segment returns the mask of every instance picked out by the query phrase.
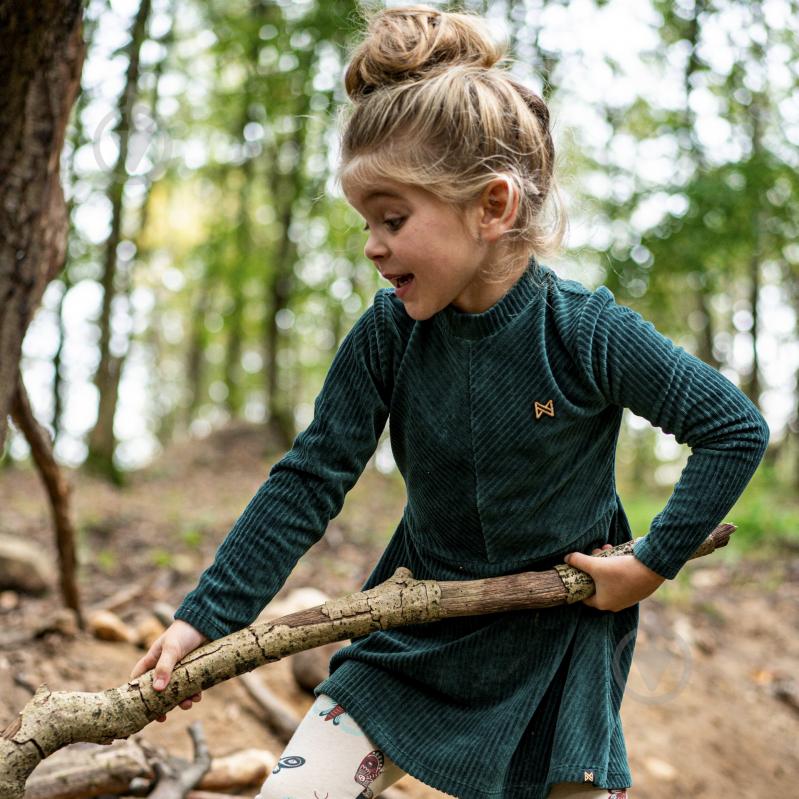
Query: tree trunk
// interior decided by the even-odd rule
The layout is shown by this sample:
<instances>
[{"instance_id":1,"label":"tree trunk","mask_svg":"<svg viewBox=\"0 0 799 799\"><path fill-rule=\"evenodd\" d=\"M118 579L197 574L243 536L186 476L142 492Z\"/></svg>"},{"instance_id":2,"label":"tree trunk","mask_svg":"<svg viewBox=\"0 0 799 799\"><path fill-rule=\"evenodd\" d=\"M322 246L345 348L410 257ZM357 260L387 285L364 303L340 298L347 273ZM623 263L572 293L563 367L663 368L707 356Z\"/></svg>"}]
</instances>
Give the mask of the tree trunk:
<instances>
[{"instance_id":1,"label":"tree trunk","mask_svg":"<svg viewBox=\"0 0 799 799\"><path fill-rule=\"evenodd\" d=\"M690 19L685 21L685 39L690 45L690 53L683 77L683 86L686 103L683 113L684 126L690 145L689 151L693 158L697 172L701 174L707 171L708 165L704 147L697 134L697 117L688 99L694 87L694 77L704 68L698 53L702 38L700 19L706 11L706 0L698 0L694 3ZM701 316L702 326L696 335L696 351L699 358L717 370L722 365L714 354L714 324L709 301L712 297L714 286L704 261L700 258L696 263L696 283L695 296L697 309Z\"/></svg>"},{"instance_id":2,"label":"tree trunk","mask_svg":"<svg viewBox=\"0 0 799 799\"><path fill-rule=\"evenodd\" d=\"M53 405L52 427L54 445L58 440L63 428L64 401L65 383L62 372L62 355L67 333L63 315L63 307L64 301L73 284L68 257L60 278L63 288L55 312L58 325L58 342L56 351L53 357L53 383L52 387ZM74 109L70 142L70 155L64 179L70 197L66 204L68 231L67 238L68 242L73 240L74 230L72 219L75 202L74 197L78 177L76 167L76 155L78 150L88 140L83 122L83 115L88 102L88 96L80 90ZM99 22L95 19L85 21L83 36L86 52L90 51Z\"/></svg>"},{"instance_id":3,"label":"tree trunk","mask_svg":"<svg viewBox=\"0 0 799 799\"><path fill-rule=\"evenodd\" d=\"M249 44L246 62L248 72L241 99L241 110L236 133L247 155L240 169L242 182L238 195L238 216L236 230L236 248L231 276L232 307L226 324L227 342L224 370L224 378L227 389L226 405L231 419L241 418L246 400L241 359L245 330L244 322L247 300L245 289L254 247L251 215L255 177L255 157L247 151L248 143L245 136L246 125L253 121L252 112L256 83L259 79L256 71L261 43L257 37L252 37ZM263 3L259 0L251 4L250 13L255 21L263 17Z\"/></svg>"},{"instance_id":4,"label":"tree trunk","mask_svg":"<svg viewBox=\"0 0 799 799\"><path fill-rule=\"evenodd\" d=\"M714 325L708 300L711 296L705 284L705 280L700 280L700 285L696 291L697 308L702 317L703 323L701 330L697 334L697 355L703 361L718 370L722 365L714 353Z\"/></svg>"},{"instance_id":5,"label":"tree trunk","mask_svg":"<svg viewBox=\"0 0 799 799\"><path fill-rule=\"evenodd\" d=\"M202 401L202 392L205 374L205 352L208 340L207 315L213 304L213 275L209 274L207 265L204 265L202 278L196 290L196 298L193 302L193 308L186 370L184 402L181 409L180 419L182 430L189 430L192 422Z\"/></svg>"},{"instance_id":6,"label":"tree trunk","mask_svg":"<svg viewBox=\"0 0 799 799\"><path fill-rule=\"evenodd\" d=\"M274 253L266 289L265 369L267 377L267 407L269 411L271 428L286 449L290 446L296 432L286 371L280 369L279 356L281 335L277 323L278 314L289 306L294 284L294 268L297 258L297 246L291 235L296 205L304 194L304 178L303 167L306 155L308 126L304 122L311 109L311 94L303 85L293 88L298 99L292 115L298 121L298 127L286 141L276 143L273 169L270 178L270 191L280 224L280 237ZM298 53L300 60L296 73L301 82L311 72L313 53L310 49ZM294 144L294 162L290 169L281 166L277 153L285 144Z\"/></svg>"},{"instance_id":7,"label":"tree trunk","mask_svg":"<svg viewBox=\"0 0 799 799\"><path fill-rule=\"evenodd\" d=\"M37 423L27 396L21 374L19 374L16 391L11 411L15 422L25 437L30 447L32 456L49 496L53 517L58 555L61 594L65 606L75 611L79 626L83 626L81 606L76 577L77 565L75 541L76 537L70 505L71 488L63 476L56 462L48 432Z\"/></svg>"},{"instance_id":8,"label":"tree trunk","mask_svg":"<svg viewBox=\"0 0 799 799\"><path fill-rule=\"evenodd\" d=\"M4 448L8 416L16 387L23 337L48 282L61 270L65 259L68 222L59 176L60 155L71 108L77 94L85 49L81 34L82 0L43 0L34 4L0 0L0 106L4 109L0 126L0 453Z\"/></svg>"},{"instance_id":9,"label":"tree trunk","mask_svg":"<svg viewBox=\"0 0 799 799\"><path fill-rule=\"evenodd\" d=\"M750 306L752 318L751 338L752 342L752 370L744 386L745 393L759 409L760 407L761 381L758 347L760 329L758 312L761 284L761 268L767 244L767 235L764 210L766 206L765 186L757 187L754 196L754 201L751 211L751 232L752 248L749 265L750 279ZM749 159L753 164L762 164L764 159L764 135L767 129L769 109L769 98L765 91L760 90L753 93L747 116L751 121L751 147ZM753 21L767 29L761 2L751 3ZM755 37L752 42L751 55L758 59L759 64L765 61L765 51Z\"/></svg>"},{"instance_id":10,"label":"tree trunk","mask_svg":"<svg viewBox=\"0 0 799 799\"><path fill-rule=\"evenodd\" d=\"M52 692L43 684L15 721L0 734L0 799L22 799L26 779L39 762L58 749L80 740L105 744L133 734L186 699L218 683L294 653L328 643L405 625L434 622L446 618L549 607L583 600L594 593L594 582L588 574L562 563L550 570L468 581L415 580L407 569L400 567L390 579L376 587L271 621L254 624L223 638L212 641L188 654L175 668L166 690L157 693L152 686L152 670L121 686L100 693ZM700 557L726 544L735 525L723 524L716 528L693 556ZM628 541L595 557L604 557L632 553L634 541Z\"/></svg>"},{"instance_id":11,"label":"tree trunk","mask_svg":"<svg viewBox=\"0 0 799 799\"><path fill-rule=\"evenodd\" d=\"M753 251L750 258L750 304L752 319L751 337L752 343L752 363L751 372L745 386L746 394L759 409L760 405L760 367L758 351L759 329L759 320L758 311L761 283L761 263L760 246L761 234L759 230L761 216L760 212L753 212L753 229L752 233L754 241Z\"/></svg>"},{"instance_id":12,"label":"tree trunk","mask_svg":"<svg viewBox=\"0 0 799 799\"><path fill-rule=\"evenodd\" d=\"M112 355L110 348L112 303L116 295L117 249L120 242L123 210L123 195L127 177L126 167L132 124L133 105L137 97L139 73L139 58L150 10L150 0L141 0L127 47L128 65L125 87L119 100L118 108L119 118L115 131L118 137L119 149L108 192L111 206L111 229L105 245L104 267L102 276L103 300L99 322L100 334L100 358L95 378L99 398L96 422L89 436L88 454L85 465L90 471L108 478L116 484L121 484L122 476L114 463L113 457L116 443L113 427L118 398L118 389L125 357Z\"/></svg>"}]
</instances>

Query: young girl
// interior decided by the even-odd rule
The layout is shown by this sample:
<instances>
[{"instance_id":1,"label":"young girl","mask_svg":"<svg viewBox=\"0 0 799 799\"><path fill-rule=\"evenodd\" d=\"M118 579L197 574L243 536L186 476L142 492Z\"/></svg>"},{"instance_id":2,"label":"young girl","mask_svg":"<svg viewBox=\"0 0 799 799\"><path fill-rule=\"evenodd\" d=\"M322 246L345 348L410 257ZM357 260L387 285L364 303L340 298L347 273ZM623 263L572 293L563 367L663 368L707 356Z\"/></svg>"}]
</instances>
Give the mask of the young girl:
<instances>
[{"instance_id":1,"label":"young girl","mask_svg":"<svg viewBox=\"0 0 799 799\"><path fill-rule=\"evenodd\" d=\"M753 404L726 378L667 339L603 287L593 291L559 276L536 259L553 246L541 221L542 205L553 192L554 151L545 102L494 65L502 55L479 18L414 6L377 13L345 73L352 109L344 125L340 179L348 200L366 221L366 255L394 288L381 290L340 347L315 406L315 417L248 504L199 582L174 615L177 619L134 668L134 676L155 666L156 688L165 686L175 662L200 644L248 625L280 588L300 556L321 536L370 458L389 417L392 450L407 487L407 504L400 523L365 587L376 585L404 565L419 579L460 580L551 568L564 560L594 577L597 593L585 602L544 610L465 618L372 633L336 653L314 704L260 792L260 799L373 797L405 772L461 799L625 796L631 782L619 713L638 617L638 602L677 572L741 494L765 451L769 430ZM588 555L633 537L615 488L614 455L624 406L690 445L692 453L672 496L632 555L605 560Z\"/></svg>"}]
</instances>

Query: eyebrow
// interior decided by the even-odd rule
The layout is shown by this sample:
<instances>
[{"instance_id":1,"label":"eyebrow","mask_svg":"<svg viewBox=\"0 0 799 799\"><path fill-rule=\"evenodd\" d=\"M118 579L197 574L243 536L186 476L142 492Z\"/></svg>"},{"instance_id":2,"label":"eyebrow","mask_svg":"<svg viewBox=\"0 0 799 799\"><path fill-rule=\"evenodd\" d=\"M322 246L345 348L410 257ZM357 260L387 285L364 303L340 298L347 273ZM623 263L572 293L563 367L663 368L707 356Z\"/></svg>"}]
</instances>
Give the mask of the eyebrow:
<instances>
[{"instance_id":1,"label":"eyebrow","mask_svg":"<svg viewBox=\"0 0 799 799\"><path fill-rule=\"evenodd\" d=\"M363 202L365 203L377 198L383 197L402 200L403 198L397 193L386 190L373 190L363 197Z\"/></svg>"}]
</instances>

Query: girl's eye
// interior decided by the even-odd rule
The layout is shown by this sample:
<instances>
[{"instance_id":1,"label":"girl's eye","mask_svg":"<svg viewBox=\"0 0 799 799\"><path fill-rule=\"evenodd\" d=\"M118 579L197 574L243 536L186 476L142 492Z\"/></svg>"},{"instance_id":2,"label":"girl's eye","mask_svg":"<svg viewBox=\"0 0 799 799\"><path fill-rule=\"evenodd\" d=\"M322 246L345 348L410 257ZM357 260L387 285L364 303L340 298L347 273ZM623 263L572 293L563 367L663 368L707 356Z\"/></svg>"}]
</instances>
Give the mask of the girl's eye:
<instances>
[{"instance_id":1,"label":"girl's eye","mask_svg":"<svg viewBox=\"0 0 799 799\"><path fill-rule=\"evenodd\" d=\"M404 221L404 217L392 217L384 220L384 223L388 229L388 230L393 232L398 230L401 226Z\"/></svg>"}]
</instances>

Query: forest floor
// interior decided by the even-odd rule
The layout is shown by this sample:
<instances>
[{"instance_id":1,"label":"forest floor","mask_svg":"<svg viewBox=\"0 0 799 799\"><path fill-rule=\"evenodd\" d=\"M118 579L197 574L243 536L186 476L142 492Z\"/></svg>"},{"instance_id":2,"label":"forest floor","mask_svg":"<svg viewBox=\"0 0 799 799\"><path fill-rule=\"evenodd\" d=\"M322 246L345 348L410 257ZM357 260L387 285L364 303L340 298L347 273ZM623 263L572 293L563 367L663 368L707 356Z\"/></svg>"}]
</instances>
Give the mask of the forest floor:
<instances>
[{"instance_id":1,"label":"forest floor","mask_svg":"<svg viewBox=\"0 0 799 799\"><path fill-rule=\"evenodd\" d=\"M718 553L686 565L678 577L642 603L640 632L622 713L634 783L630 796L639 799L688 796L698 799L796 796L799 776L799 690L799 548L782 541L765 556ZM125 586L142 585L140 596L120 608L119 614L132 628L148 616L156 600L176 606L212 557L214 550L268 473L262 428L237 424L202 440L175 445L148 468L132 475L128 486L122 490L72 472L74 511L80 532L81 586L86 606L101 603ZM300 562L276 600L300 586L314 586L335 597L359 589L399 519L404 500L401 481L369 469L350 494L342 514L331 523L327 534ZM132 644L100 641L86 633L70 635L51 633L20 645L0 647L0 730L11 721L29 698L29 687L45 682L53 689L95 691L123 683L143 651ZM174 711L166 723L149 725L140 735L178 755L189 756L190 744L185 729L192 720L201 720L214 757L252 746L279 754L282 747L260 720L257 706L236 680L213 688L190 712ZM0 473L0 534L19 536L41 545L42 552L55 557L48 508L35 472L17 468ZM33 629L60 606L56 593L37 598L0 592L0 631L5 635ZM287 660L258 669L259 677L302 713L313 700L296 686ZM408 777L397 785L410 799L444 796Z\"/></svg>"}]
</instances>

